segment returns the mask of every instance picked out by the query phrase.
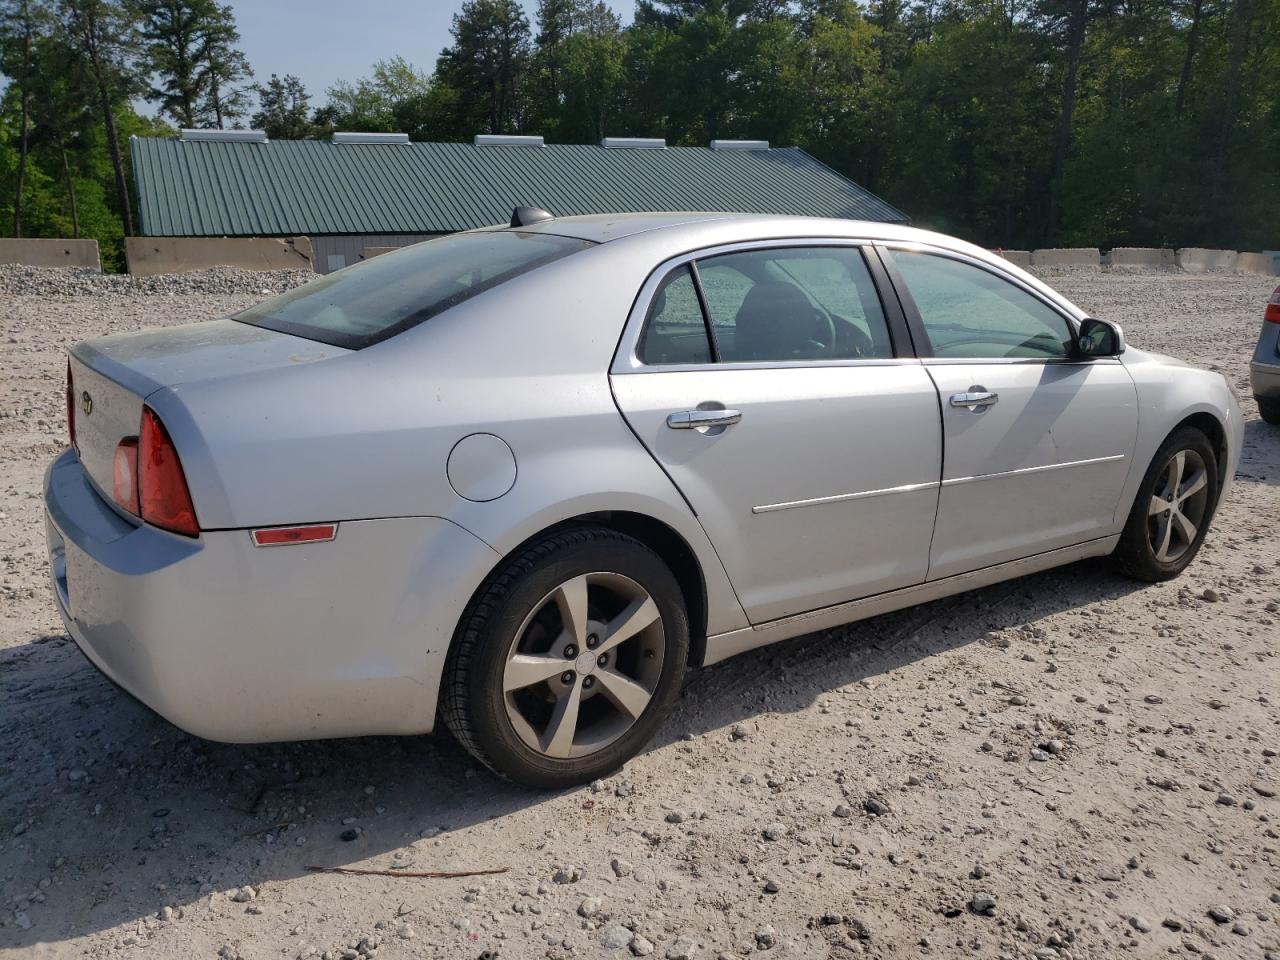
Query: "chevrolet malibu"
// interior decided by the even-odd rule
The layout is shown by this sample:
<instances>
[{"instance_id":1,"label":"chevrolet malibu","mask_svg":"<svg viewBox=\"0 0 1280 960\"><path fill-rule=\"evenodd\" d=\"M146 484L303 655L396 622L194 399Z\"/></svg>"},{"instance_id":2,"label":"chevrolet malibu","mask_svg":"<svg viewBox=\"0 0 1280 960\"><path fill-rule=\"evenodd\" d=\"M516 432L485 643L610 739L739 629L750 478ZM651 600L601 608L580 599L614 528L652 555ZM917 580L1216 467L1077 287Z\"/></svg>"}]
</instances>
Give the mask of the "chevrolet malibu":
<instances>
[{"instance_id":1,"label":"chevrolet malibu","mask_svg":"<svg viewBox=\"0 0 1280 960\"><path fill-rule=\"evenodd\" d=\"M1241 454L1242 415L1223 377L1126 345L1118 325L1090 317L1042 282L981 248L938 234L883 223L717 214L556 217L519 207L509 225L431 240L335 273L224 319L92 340L70 350L67 397L72 443L46 473L47 534L56 603L76 644L111 679L178 726L206 738L235 742L430 732L438 714L474 756L499 774L542 789L581 783L618 768L654 735L690 667L711 664L752 648L1088 557L1113 556L1123 572L1151 582L1177 576L1196 555Z\"/></svg>"}]
</instances>

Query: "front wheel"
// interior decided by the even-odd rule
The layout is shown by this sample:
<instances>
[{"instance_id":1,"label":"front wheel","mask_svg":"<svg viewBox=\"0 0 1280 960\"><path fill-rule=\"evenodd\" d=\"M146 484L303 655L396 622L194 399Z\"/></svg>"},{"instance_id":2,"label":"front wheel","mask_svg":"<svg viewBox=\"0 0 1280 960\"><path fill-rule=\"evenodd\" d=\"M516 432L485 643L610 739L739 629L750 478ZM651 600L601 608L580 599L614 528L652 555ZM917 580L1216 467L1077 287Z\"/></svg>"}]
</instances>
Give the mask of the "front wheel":
<instances>
[{"instance_id":1,"label":"front wheel","mask_svg":"<svg viewBox=\"0 0 1280 960\"><path fill-rule=\"evenodd\" d=\"M1267 423L1273 425L1280 425L1280 398L1270 397L1255 397L1261 418Z\"/></svg>"},{"instance_id":2,"label":"front wheel","mask_svg":"<svg viewBox=\"0 0 1280 960\"><path fill-rule=\"evenodd\" d=\"M558 789L586 782L611 773L637 753L655 732L677 694L688 655L689 629L679 585L662 560L639 541L607 528L583 526L553 533L523 548L489 579L463 616L444 672L441 709L449 729L472 755L501 776L538 789Z\"/></svg>"},{"instance_id":3,"label":"front wheel","mask_svg":"<svg viewBox=\"0 0 1280 960\"><path fill-rule=\"evenodd\" d=\"M1154 582L1172 579L1181 573L1199 551L1217 504L1219 487L1217 457L1208 439L1200 430L1188 427L1174 432L1158 450L1144 478L1114 556L1123 572L1138 579Z\"/></svg>"}]
</instances>

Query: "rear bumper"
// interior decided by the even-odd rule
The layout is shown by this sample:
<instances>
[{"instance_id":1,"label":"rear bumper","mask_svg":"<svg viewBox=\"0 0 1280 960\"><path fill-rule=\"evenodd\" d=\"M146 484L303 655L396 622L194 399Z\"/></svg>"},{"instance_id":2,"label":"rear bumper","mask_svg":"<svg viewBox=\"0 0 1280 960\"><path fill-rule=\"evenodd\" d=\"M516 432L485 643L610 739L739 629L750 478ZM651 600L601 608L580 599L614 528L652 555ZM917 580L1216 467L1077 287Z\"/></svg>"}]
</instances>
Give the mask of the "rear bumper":
<instances>
[{"instance_id":1,"label":"rear bumper","mask_svg":"<svg viewBox=\"0 0 1280 960\"><path fill-rule=\"evenodd\" d=\"M433 725L440 674L454 628L471 593L499 557L486 544L446 519L427 517L344 522L332 542L272 548L255 548L247 531L208 531L193 540L125 521L90 486L74 452L68 451L50 466L45 479L47 533L54 597L68 630L86 656L114 682L183 730L217 741L252 742L430 731Z\"/></svg>"},{"instance_id":2,"label":"rear bumper","mask_svg":"<svg viewBox=\"0 0 1280 960\"><path fill-rule=\"evenodd\" d=\"M1253 360L1250 364L1250 380L1252 392L1255 397L1273 397L1280 398L1280 363L1274 364Z\"/></svg>"}]
</instances>

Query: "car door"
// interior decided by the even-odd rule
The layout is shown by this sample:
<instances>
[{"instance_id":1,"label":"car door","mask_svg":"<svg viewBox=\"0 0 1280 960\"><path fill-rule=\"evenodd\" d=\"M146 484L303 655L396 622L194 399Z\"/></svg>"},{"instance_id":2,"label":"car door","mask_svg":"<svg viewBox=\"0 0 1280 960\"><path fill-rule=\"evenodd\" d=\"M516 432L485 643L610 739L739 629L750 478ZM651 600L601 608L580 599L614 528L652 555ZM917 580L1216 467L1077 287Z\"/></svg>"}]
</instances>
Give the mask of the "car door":
<instances>
[{"instance_id":1,"label":"car door","mask_svg":"<svg viewBox=\"0 0 1280 960\"><path fill-rule=\"evenodd\" d=\"M613 365L612 386L619 408L637 436L670 476L702 522L751 621L757 623L924 581L942 457L936 388L911 352L897 299L887 313L872 273L884 270L855 244L777 243L746 249L734 246L671 262L658 269L642 291Z\"/></svg>"},{"instance_id":2,"label":"car door","mask_svg":"<svg viewBox=\"0 0 1280 960\"><path fill-rule=\"evenodd\" d=\"M945 453L937 519L930 556L930 581L1105 536L1114 528L1136 438L1138 398L1131 377L1117 358L1081 359L1074 352L1075 328L1064 312L1030 286L983 262L940 251L903 247L886 250L922 362L940 392Z\"/></svg>"}]
</instances>

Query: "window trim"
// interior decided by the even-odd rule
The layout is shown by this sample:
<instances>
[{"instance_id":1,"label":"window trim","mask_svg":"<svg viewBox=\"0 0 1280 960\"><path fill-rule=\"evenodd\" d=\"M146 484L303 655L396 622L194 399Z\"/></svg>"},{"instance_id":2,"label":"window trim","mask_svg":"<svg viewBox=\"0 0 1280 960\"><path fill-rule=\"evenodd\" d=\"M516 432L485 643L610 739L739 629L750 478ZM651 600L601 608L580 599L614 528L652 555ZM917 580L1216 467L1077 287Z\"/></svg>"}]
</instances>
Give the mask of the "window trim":
<instances>
[{"instance_id":1,"label":"window trim","mask_svg":"<svg viewBox=\"0 0 1280 960\"><path fill-rule=\"evenodd\" d=\"M1080 321L1060 304L1045 296L1042 292L1015 275L987 262L957 251L924 243L901 241L876 241L875 245L891 282L902 305L918 356L923 365L1058 364L1079 365L1106 362L1121 363L1118 357L1086 358L1074 355L1074 347L1079 335ZM977 357L955 358L935 356L922 316L893 255L896 250L931 255L953 260L975 267L1015 286L1063 318L1072 334L1073 353L1065 357Z\"/></svg>"},{"instance_id":2,"label":"window trim","mask_svg":"<svg viewBox=\"0 0 1280 960\"><path fill-rule=\"evenodd\" d=\"M741 241L688 251L662 261L647 277L638 294L626 323L610 369L610 374L656 373L767 369L804 369L816 367L883 366L917 362L906 315L875 248L876 240L817 236ZM860 252L875 289L889 334L893 356L881 358L844 358L746 362L720 361L713 328L704 298L697 263L721 255L784 248L854 248ZM658 289L668 276L682 267L690 267L709 337L713 361L706 364L646 364L637 356L640 340Z\"/></svg>"}]
</instances>

